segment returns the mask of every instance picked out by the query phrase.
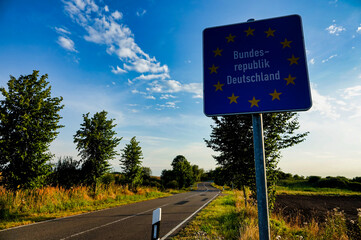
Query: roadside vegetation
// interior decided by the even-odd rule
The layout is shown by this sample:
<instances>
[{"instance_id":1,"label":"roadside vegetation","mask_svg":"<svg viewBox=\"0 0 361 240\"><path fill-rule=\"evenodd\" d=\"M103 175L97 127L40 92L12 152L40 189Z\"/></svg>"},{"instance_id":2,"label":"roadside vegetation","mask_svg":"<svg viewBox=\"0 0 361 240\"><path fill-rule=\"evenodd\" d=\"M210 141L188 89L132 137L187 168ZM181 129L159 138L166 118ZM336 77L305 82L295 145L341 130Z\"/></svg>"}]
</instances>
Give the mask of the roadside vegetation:
<instances>
[{"instance_id":1,"label":"roadside vegetation","mask_svg":"<svg viewBox=\"0 0 361 240\"><path fill-rule=\"evenodd\" d=\"M78 186L67 189L60 187L51 187L51 186L35 189L31 189L19 190L15 192L8 191L4 188L0 186L0 229L4 229L16 226L72 215L133 203L152 199L162 197L170 196L175 191L162 192L155 188L147 187L139 187L136 192L130 191L127 186L113 184L107 185L99 184L95 196L92 188L84 186Z\"/></svg>"},{"instance_id":2,"label":"roadside vegetation","mask_svg":"<svg viewBox=\"0 0 361 240\"><path fill-rule=\"evenodd\" d=\"M50 84L47 80L48 74L39 77L39 71L34 70L32 74L16 78L11 75L6 87L0 87L0 156L0 229L65 216L127 204L165 196L187 190L200 179L204 171L196 165L191 165L184 156L178 154L172 163L173 170L164 170L162 178L153 176L150 168L143 165L143 155L140 143L134 135L119 153L118 146L122 139L115 130L116 126L115 119L108 118L108 113L104 110L92 114L88 113L83 114L83 120L79 129L75 132L73 141L78 152L78 159L72 156L63 156L58 158L57 163L50 151L49 146L57 137L60 129L66 127L60 124L61 117L60 112L64 107L62 97L52 97ZM110 160L118 160L122 172L111 172Z\"/></svg>"},{"instance_id":3,"label":"roadside vegetation","mask_svg":"<svg viewBox=\"0 0 361 240\"><path fill-rule=\"evenodd\" d=\"M249 201L249 204L245 205L243 192L236 190L232 191L228 188L224 193L209 205L184 229L179 234L173 238L173 240L194 239L241 239L254 240L259 239L258 232L258 224L257 207L254 202ZM271 235L271 239L287 239L334 240L361 239L361 209L359 209L359 214L357 220L347 220L343 212L337 208L327 213L324 223L311 218L306 221L301 221L302 217L297 217L290 219L278 213L271 213L270 219Z\"/></svg>"}]
</instances>

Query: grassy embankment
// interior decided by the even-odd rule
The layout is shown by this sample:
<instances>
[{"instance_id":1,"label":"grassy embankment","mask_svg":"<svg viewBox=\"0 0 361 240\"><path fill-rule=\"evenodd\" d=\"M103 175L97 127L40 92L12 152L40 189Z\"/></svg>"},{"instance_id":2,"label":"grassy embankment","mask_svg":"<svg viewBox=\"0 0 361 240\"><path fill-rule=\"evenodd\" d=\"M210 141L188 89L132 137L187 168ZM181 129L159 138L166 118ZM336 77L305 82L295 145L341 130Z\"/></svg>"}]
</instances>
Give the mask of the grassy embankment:
<instances>
[{"instance_id":1,"label":"grassy embankment","mask_svg":"<svg viewBox=\"0 0 361 240\"><path fill-rule=\"evenodd\" d=\"M225 195L219 197L209 205L183 230L174 238L174 240L191 239L246 239L248 240L259 239L258 232L257 206L249 204L245 208L243 194L239 191L225 191ZM342 212L336 210L328 214L326 223L317 223L314 219L310 219L307 223L302 222L298 219L292 219L292 221L286 221L284 216L278 215L272 213L270 217L271 235L271 239L298 239L323 240L360 239L361 229L361 216L359 215L358 221L354 222L351 228L346 226L346 221Z\"/></svg>"},{"instance_id":2,"label":"grassy embankment","mask_svg":"<svg viewBox=\"0 0 361 240\"><path fill-rule=\"evenodd\" d=\"M310 183L309 181L305 180L281 180L276 188L277 192L277 194L306 195L323 195L340 196L357 195L361 195L361 191L354 191L350 189L348 189L344 187L332 187L334 188L328 187L320 187L316 185L318 184Z\"/></svg>"},{"instance_id":3,"label":"grassy embankment","mask_svg":"<svg viewBox=\"0 0 361 240\"><path fill-rule=\"evenodd\" d=\"M165 197L178 192L174 191L162 192L154 188L148 188L142 187L138 189L137 193L130 192L127 187L123 187L119 185L112 184L109 186L98 186L96 194L92 194L92 191L86 187L77 187L67 190L55 187L46 187L34 190L20 190L15 193L7 191L2 187L0 187L0 229L4 229L16 226L52 219L97 210L158 198Z\"/></svg>"}]
</instances>

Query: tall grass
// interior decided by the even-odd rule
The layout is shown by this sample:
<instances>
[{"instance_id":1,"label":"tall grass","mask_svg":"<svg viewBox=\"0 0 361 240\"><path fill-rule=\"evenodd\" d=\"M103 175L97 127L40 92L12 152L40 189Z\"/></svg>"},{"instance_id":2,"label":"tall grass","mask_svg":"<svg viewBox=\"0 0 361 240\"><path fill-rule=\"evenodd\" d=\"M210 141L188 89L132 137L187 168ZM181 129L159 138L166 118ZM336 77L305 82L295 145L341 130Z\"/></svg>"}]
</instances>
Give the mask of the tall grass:
<instances>
[{"instance_id":1,"label":"tall grass","mask_svg":"<svg viewBox=\"0 0 361 240\"><path fill-rule=\"evenodd\" d=\"M209 205L183 230L172 240L199 239L225 239L230 240L234 239L249 240L258 240L259 236L257 206L251 201L245 206L244 197L242 191L224 191L228 195L219 197ZM310 219L307 223L302 221L303 217L299 216L285 221L286 217L279 214L272 213L270 219L271 239L282 240L282 239L293 240L361 240L361 209L359 209L359 216L357 221L347 220L341 210L335 209L327 214L326 222L318 222L314 219Z\"/></svg>"},{"instance_id":2,"label":"tall grass","mask_svg":"<svg viewBox=\"0 0 361 240\"><path fill-rule=\"evenodd\" d=\"M270 217L271 239L275 239L280 240L280 239L295 240L305 239L314 240L338 240L361 239L361 212L359 215L358 221L351 221L346 219L342 211L335 209L327 214L325 222L318 222L314 219L309 219L308 223L300 221L303 219L300 215L286 221L286 217L280 214L272 213ZM258 221L257 206L253 204L248 204L246 208L244 205L244 198L241 192L237 191L235 193L237 211L240 217L240 239L255 240L259 240L258 229Z\"/></svg>"},{"instance_id":3,"label":"tall grass","mask_svg":"<svg viewBox=\"0 0 361 240\"><path fill-rule=\"evenodd\" d=\"M0 229L7 228L23 224L64 216L76 214L84 212L122 205L170 195L169 193L161 192L154 188L138 188L135 194L125 186L111 184L109 185L100 185L97 189L95 195L91 188L83 186L75 187L67 190L60 187L47 187L31 190L20 190L15 192L11 192L0 186Z\"/></svg>"}]
</instances>

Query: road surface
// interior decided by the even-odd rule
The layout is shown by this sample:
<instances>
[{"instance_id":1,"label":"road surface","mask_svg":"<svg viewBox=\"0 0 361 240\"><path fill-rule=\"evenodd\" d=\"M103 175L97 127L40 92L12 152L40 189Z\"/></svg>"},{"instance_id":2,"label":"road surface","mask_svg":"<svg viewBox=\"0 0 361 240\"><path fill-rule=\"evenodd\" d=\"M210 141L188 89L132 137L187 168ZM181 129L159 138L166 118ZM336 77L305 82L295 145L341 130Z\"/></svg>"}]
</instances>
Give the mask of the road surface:
<instances>
[{"instance_id":1,"label":"road surface","mask_svg":"<svg viewBox=\"0 0 361 240\"><path fill-rule=\"evenodd\" d=\"M103 240L107 239L128 240L151 240L152 211L157 208L162 208L162 219L160 227L160 238L163 239L173 236L199 211L216 197L220 192L208 183L199 183L198 190L174 195L169 197L151 200L94 212L46 221L0 231L0 240L74 240L78 239L91 240L96 239Z\"/></svg>"}]
</instances>

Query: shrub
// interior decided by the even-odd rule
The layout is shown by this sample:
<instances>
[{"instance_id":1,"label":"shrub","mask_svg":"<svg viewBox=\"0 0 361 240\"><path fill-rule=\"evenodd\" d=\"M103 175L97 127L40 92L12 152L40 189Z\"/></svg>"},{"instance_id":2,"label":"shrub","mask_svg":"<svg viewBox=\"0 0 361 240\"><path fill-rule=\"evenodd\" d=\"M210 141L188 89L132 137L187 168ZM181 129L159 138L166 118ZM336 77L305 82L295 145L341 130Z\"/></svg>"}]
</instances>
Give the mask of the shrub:
<instances>
[{"instance_id":1,"label":"shrub","mask_svg":"<svg viewBox=\"0 0 361 240\"><path fill-rule=\"evenodd\" d=\"M353 182L357 182L361 183L361 177L356 177L352 179Z\"/></svg>"},{"instance_id":2,"label":"shrub","mask_svg":"<svg viewBox=\"0 0 361 240\"><path fill-rule=\"evenodd\" d=\"M321 179L318 183L317 185L320 187L327 188L339 188L343 189L348 188L348 182L347 178L341 177L326 177L325 179Z\"/></svg>"},{"instance_id":3,"label":"shrub","mask_svg":"<svg viewBox=\"0 0 361 240\"><path fill-rule=\"evenodd\" d=\"M319 182L321 179L321 177L319 176L309 176L308 178L308 182L312 184Z\"/></svg>"},{"instance_id":4,"label":"shrub","mask_svg":"<svg viewBox=\"0 0 361 240\"><path fill-rule=\"evenodd\" d=\"M173 181L168 182L166 186L168 188L174 189L178 189L179 186L177 181L175 180L171 180Z\"/></svg>"},{"instance_id":5,"label":"shrub","mask_svg":"<svg viewBox=\"0 0 361 240\"><path fill-rule=\"evenodd\" d=\"M359 182L350 182L348 185L350 190L355 191L361 192L361 183Z\"/></svg>"},{"instance_id":6,"label":"shrub","mask_svg":"<svg viewBox=\"0 0 361 240\"><path fill-rule=\"evenodd\" d=\"M105 185L105 186L109 186L111 184L115 182L115 178L114 174L108 173L105 174L99 178L99 182Z\"/></svg>"},{"instance_id":7,"label":"shrub","mask_svg":"<svg viewBox=\"0 0 361 240\"><path fill-rule=\"evenodd\" d=\"M74 157L67 156L62 158L61 157L59 158L57 163L54 168L50 178L51 178L51 182L53 186L59 186L63 187L67 189L71 188L72 186L81 184L82 177L82 173L79 167L80 163L80 162L72 158Z\"/></svg>"}]
</instances>

